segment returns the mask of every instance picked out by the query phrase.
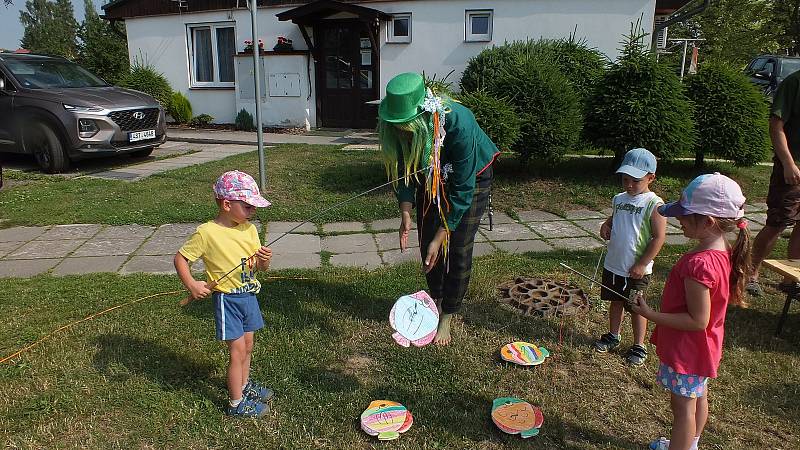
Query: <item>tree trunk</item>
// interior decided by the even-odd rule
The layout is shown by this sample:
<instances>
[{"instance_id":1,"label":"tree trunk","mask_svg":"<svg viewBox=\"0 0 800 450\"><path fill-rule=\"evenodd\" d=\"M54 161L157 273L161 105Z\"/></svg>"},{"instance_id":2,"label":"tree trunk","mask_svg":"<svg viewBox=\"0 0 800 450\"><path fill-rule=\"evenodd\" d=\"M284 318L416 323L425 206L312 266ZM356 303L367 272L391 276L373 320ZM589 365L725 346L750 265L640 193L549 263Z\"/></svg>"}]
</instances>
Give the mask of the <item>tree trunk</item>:
<instances>
[{"instance_id":1,"label":"tree trunk","mask_svg":"<svg viewBox=\"0 0 800 450\"><path fill-rule=\"evenodd\" d=\"M704 167L705 164L704 159L704 152L700 150L697 150L695 154L695 162L694 167L699 169L700 168Z\"/></svg>"}]
</instances>

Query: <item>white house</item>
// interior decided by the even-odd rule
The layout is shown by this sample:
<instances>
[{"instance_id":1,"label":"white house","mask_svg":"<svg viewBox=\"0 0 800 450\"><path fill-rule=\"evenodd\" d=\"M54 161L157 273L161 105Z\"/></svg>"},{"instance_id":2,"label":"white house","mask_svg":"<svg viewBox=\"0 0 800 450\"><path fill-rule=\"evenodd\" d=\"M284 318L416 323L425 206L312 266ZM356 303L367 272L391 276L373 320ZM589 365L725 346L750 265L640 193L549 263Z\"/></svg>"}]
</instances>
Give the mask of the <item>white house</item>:
<instances>
[{"instance_id":1,"label":"white house","mask_svg":"<svg viewBox=\"0 0 800 450\"><path fill-rule=\"evenodd\" d=\"M411 0L335 1L259 0L258 33L264 44L261 84L264 125L272 126L374 128L377 108L369 102L380 98L389 79L400 72L415 71L442 77L453 71L448 80L457 83L469 59L486 47L529 38L562 38L573 33L614 60L623 35L629 33L632 24L641 18L644 29L652 31L656 16L670 13L690 0ZM251 39L251 20L246 0L117 0L103 6L106 20L125 20L130 57L143 59L167 76L174 90L184 93L191 101L195 114L208 113L219 123L232 123L240 108L255 112L252 53L245 52L245 41ZM280 36L293 40L292 49L272 50Z\"/></svg>"}]
</instances>

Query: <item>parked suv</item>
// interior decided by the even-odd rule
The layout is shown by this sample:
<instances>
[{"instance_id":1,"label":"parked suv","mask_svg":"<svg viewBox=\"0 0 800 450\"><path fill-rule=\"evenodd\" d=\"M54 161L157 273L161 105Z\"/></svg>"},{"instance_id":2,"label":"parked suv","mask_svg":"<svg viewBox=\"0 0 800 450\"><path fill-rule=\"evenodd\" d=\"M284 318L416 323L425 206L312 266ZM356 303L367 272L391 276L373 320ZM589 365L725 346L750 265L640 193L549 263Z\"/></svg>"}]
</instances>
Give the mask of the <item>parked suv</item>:
<instances>
[{"instance_id":1,"label":"parked suv","mask_svg":"<svg viewBox=\"0 0 800 450\"><path fill-rule=\"evenodd\" d=\"M155 99L144 93L109 85L78 65L62 58L27 54L0 53L0 151L32 154L44 171L51 173L61 172L68 168L70 161L91 157L127 154L137 157L146 157L166 139L164 111Z\"/></svg>"},{"instance_id":2,"label":"parked suv","mask_svg":"<svg viewBox=\"0 0 800 450\"><path fill-rule=\"evenodd\" d=\"M751 82L762 88L766 95L773 96L778 86L787 76L796 71L800 70L800 57L794 57L771 55L761 55L749 63L745 70L746 74L751 77Z\"/></svg>"}]
</instances>

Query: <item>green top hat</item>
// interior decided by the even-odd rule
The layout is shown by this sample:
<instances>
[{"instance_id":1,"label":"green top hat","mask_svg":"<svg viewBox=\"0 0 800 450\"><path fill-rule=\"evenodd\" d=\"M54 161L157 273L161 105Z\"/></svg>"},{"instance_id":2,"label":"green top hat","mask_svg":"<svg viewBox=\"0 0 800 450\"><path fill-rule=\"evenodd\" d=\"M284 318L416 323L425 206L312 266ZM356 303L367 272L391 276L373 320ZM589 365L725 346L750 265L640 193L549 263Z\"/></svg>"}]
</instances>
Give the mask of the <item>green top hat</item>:
<instances>
[{"instance_id":1,"label":"green top hat","mask_svg":"<svg viewBox=\"0 0 800 450\"><path fill-rule=\"evenodd\" d=\"M386 95L379 105L379 116L381 120L393 123L402 123L407 122L415 118L424 112L421 106L425 98L426 91L423 77L417 73L410 72L400 74L396 76L388 82L386 89Z\"/></svg>"}]
</instances>

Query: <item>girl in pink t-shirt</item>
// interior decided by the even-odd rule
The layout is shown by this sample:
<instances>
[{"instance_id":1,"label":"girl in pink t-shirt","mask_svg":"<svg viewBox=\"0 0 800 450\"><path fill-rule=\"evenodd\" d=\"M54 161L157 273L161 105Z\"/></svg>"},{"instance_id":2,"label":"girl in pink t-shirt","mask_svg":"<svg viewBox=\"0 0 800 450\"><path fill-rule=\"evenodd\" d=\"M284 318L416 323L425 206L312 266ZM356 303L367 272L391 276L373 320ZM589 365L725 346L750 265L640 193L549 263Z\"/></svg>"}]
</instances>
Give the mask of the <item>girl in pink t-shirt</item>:
<instances>
[{"instance_id":1,"label":"girl in pink t-shirt","mask_svg":"<svg viewBox=\"0 0 800 450\"><path fill-rule=\"evenodd\" d=\"M683 191L680 201L667 204L659 208L660 215L678 218L685 236L697 240L697 245L679 259L672 269L665 284L659 313L652 310L643 299L638 299L632 310L656 324L651 338L660 362L656 381L670 392L673 421L671 439L661 438L651 443L650 448L654 450L695 450L708 416L707 384L709 379L716 377L722 354L725 317L728 303L741 305L750 253L750 239L746 221L743 219L745 198L738 184L726 176L715 173L698 176ZM725 238L725 234L738 230L737 240L732 247Z\"/></svg>"}]
</instances>

